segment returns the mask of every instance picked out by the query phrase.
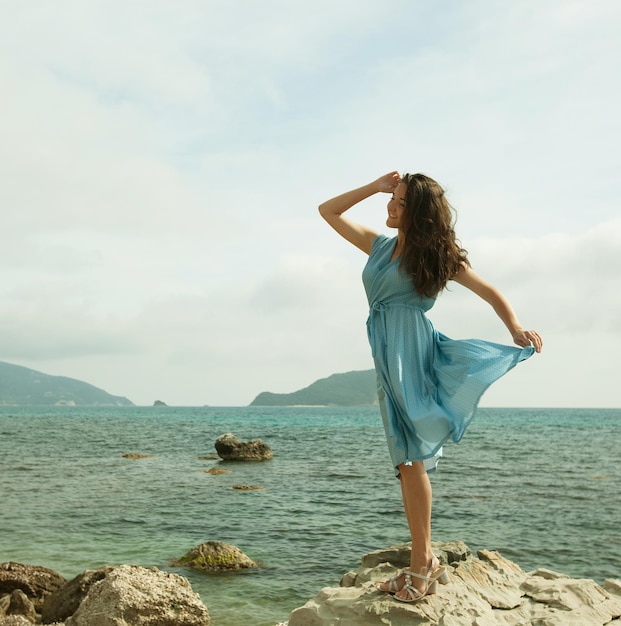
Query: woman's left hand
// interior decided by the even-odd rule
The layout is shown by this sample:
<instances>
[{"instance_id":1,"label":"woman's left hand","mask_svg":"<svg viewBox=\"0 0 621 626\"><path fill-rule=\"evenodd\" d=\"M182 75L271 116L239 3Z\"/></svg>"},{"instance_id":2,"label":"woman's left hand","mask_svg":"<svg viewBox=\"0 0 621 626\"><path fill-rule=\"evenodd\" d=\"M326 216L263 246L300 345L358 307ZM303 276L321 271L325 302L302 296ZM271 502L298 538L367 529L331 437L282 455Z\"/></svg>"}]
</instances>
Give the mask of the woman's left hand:
<instances>
[{"instance_id":1,"label":"woman's left hand","mask_svg":"<svg viewBox=\"0 0 621 626\"><path fill-rule=\"evenodd\" d=\"M540 353L542 348L542 340L539 334L535 331L531 330L527 331L523 330L520 330L513 335L513 339L516 344L522 347L524 347L532 345L535 349L537 353Z\"/></svg>"}]
</instances>

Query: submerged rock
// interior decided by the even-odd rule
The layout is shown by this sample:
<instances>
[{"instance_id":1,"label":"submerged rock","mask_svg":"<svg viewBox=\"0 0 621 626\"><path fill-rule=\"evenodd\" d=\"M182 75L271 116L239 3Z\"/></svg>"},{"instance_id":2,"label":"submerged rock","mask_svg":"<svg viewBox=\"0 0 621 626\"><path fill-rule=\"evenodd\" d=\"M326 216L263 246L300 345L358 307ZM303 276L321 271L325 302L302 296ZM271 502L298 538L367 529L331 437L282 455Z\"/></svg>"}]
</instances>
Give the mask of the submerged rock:
<instances>
[{"instance_id":1,"label":"submerged rock","mask_svg":"<svg viewBox=\"0 0 621 626\"><path fill-rule=\"evenodd\" d=\"M446 585L438 585L438 592L414 603L402 603L376 588L376 582L387 579L409 563L410 543L367 554L362 560L361 567L342 576L341 586L324 588L303 606L293 611L289 619L289 626L378 626L407 624L411 626L602 626L606 624L621 624L621 581L606 581L603 588L591 580L578 580L543 568L529 574L495 551L481 550L474 557L463 542L434 543L434 550L450 573L450 582Z\"/></svg>"},{"instance_id":2,"label":"submerged rock","mask_svg":"<svg viewBox=\"0 0 621 626\"><path fill-rule=\"evenodd\" d=\"M231 473L231 472L232 471L224 469L214 467L207 470L202 470L201 469L202 473L213 475L223 475Z\"/></svg>"},{"instance_id":3,"label":"submerged rock","mask_svg":"<svg viewBox=\"0 0 621 626\"><path fill-rule=\"evenodd\" d=\"M188 566L203 571L215 572L239 570L257 567L257 563L253 561L238 548L232 545L226 543L215 541L208 541L193 548L180 558L173 561L173 565L179 565Z\"/></svg>"},{"instance_id":4,"label":"submerged rock","mask_svg":"<svg viewBox=\"0 0 621 626\"><path fill-rule=\"evenodd\" d=\"M273 459L273 453L269 446L260 439L244 442L240 441L236 436L231 433L227 433L220 436L215 442L215 447L218 454L222 459L230 461L261 461Z\"/></svg>"}]
</instances>

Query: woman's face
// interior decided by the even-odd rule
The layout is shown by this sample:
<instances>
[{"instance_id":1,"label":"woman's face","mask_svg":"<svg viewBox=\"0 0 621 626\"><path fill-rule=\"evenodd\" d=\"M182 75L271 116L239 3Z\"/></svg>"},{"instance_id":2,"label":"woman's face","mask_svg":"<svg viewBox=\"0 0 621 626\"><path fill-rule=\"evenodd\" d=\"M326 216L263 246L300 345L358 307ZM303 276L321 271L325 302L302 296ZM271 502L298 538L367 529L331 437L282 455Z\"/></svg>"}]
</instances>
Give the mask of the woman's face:
<instances>
[{"instance_id":1,"label":"woman's face","mask_svg":"<svg viewBox=\"0 0 621 626\"><path fill-rule=\"evenodd\" d=\"M386 225L390 228L399 228L401 225L401 219L402 215L405 210L405 196L407 188L405 183L401 182L396 187L387 205L388 216L387 218Z\"/></svg>"}]
</instances>

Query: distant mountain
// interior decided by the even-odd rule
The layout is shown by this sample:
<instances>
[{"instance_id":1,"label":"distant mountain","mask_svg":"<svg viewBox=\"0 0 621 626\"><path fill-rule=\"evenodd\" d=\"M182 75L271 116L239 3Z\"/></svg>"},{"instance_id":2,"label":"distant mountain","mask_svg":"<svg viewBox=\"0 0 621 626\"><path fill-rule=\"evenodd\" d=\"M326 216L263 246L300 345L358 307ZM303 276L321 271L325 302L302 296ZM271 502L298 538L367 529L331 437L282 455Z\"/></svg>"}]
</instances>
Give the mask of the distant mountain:
<instances>
[{"instance_id":1,"label":"distant mountain","mask_svg":"<svg viewBox=\"0 0 621 626\"><path fill-rule=\"evenodd\" d=\"M113 396L102 390L87 383L75 379L59 376L51 376L25 367L14 365L4 362L0 362L0 406L50 406L54 405L75 406L134 406L126 397Z\"/></svg>"},{"instance_id":2,"label":"distant mountain","mask_svg":"<svg viewBox=\"0 0 621 626\"><path fill-rule=\"evenodd\" d=\"M294 392L281 394L268 392L262 392L251 402L249 406L320 406L324 405L345 406L370 406L378 404L375 370L365 370L334 374L326 378L318 380L307 387Z\"/></svg>"}]
</instances>

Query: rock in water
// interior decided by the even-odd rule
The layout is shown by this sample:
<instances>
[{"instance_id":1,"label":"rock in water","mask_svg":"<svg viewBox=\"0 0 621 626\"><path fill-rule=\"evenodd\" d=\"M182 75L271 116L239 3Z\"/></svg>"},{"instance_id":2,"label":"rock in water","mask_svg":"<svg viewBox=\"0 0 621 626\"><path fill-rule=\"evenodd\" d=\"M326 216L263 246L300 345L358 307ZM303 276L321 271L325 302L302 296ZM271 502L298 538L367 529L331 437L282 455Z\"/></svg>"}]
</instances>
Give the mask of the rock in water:
<instances>
[{"instance_id":1,"label":"rock in water","mask_svg":"<svg viewBox=\"0 0 621 626\"><path fill-rule=\"evenodd\" d=\"M215 572L228 571L232 571L257 567L257 563L253 561L238 548L232 545L226 543L214 541L208 541L193 548L182 557L174 561L173 564L187 566L204 571Z\"/></svg>"},{"instance_id":2,"label":"rock in water","mask_svg":"<svg viewBox=\"0 0 621 626\"><path fill-rule=\"evenodd\" d=\"M261 461L273 459L273 453L269 446L260 439L244 442L240 441L236 436L231 433L227 433L219 437L215 442L215 448L218 454L222 459L230 461Z\"/></svg>"},{"instance_id":3,"label":"rock in water","mask_svg":"<svg viewBox=\"0 0 621 626\"><path fill-rule=\"evenodd\" d=\"M606 581L604 588L589 580L578 580L547 570L526 573L514 563L504 558L497 552L481 550L476 558L461 541L448 544L434 543L433 547L450 574L450 584L439 585L437 594L430 595L418 602L407 604L399 602L376 588L376 582L387 579L409 563L410 543L365 555L360 568L344 575L340 587L322 589L319 594L290 615L289 626L378 626L407 624L411 626L509 626L601 626L618 622L621 615L621 581Z\"/></svg>"}]
</instances>

